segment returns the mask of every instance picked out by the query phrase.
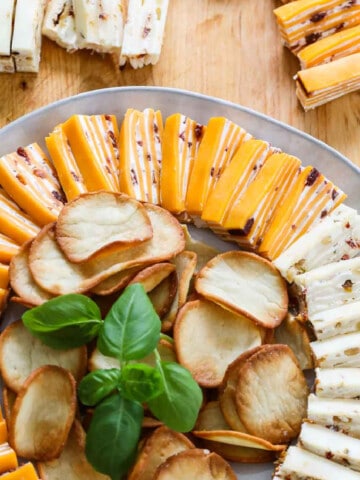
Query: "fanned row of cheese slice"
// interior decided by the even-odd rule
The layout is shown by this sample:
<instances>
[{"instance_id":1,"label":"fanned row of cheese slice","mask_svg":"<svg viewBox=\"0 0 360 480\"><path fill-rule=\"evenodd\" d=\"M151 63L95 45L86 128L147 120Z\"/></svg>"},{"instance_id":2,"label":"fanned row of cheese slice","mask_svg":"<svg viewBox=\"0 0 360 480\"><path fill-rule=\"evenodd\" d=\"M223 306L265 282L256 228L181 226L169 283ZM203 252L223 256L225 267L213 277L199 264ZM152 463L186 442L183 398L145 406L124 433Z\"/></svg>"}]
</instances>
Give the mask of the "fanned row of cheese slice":
<instances>
[{"instance_id":1,"label":"fanned row of cheese slice","mask_svg":"<svg viewBox=\"0 0 360 480\"><path fill-rule=\"evenodd\" d=\"M295 0L278 7L274 11L279 28L283 44L291 50L299 58L301 70L295 75L296 84L296 94L305 110L311 109L351 92L359 90L360 74L360 0Z\"/></svg>"}]
</instances>

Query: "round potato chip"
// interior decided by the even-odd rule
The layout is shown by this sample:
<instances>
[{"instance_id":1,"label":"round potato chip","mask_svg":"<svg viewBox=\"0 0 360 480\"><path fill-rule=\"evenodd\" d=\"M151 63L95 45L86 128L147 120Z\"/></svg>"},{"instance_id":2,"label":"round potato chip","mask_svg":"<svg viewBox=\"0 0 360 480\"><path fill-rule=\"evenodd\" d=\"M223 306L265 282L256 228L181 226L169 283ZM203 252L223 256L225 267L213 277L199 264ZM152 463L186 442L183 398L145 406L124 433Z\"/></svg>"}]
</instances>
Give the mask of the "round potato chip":
<instances>
[{"instance_id":1,"label":"round potato chip","mask_svg":"<svg viewBox=\"0 0 360 480\"><path fill-rule=\"evenodd\" d=\"M242 463L246 464L265 463L272 462L276 457L277 452L255 448L242 447L237 445L233 445L215 441L202 439L202 443L204 447L218 454L228 461Z\"/></svg>"},{"instance_id":2,"label":"round potato chip","mask_svg":"<svg viewBox=\"0 0 360 480\"><path fill-rule=\"evenodd\" d=\"M306 415L308 391L306 380L295 356L289 346L277 344L273 345L267 345L247 359L238 372L238 385L236 391L236 402L238 414L246 429L249 433L269 441L274 444L287 443L299 434L302 420Z\"/></svg>"},{"instance_id":3,"label":"round potato chip","mask_svg":"<svg viewBox=\"0 0 360 480\"><path fill-rule=\"evenodd\" d=\"M166 315L167 315L172 305L176 298L178 289L178 280L177 273L174 271L152 290L148 294L149 298L152 303L155 310L161 319ZM164 322L162 322L162 331L166 331L163 327Z\"/></svg>"},{"instance_id":4,"label":"round potato chip","mask_svg":"<svg viewBox=\"0 0 360 480\"><path fill-rule=\"evenodd\" d=\"M252 321L240 314L236 314L222 308L214 303L204 300L197 300L185 304L180 310L174 328L174 335L175 345L179 362L189 369L197 382L204 387L216 387L220 385L229 364L243 352L261 344L262 340L260 329Z\"/></svg>"}]
</instances>

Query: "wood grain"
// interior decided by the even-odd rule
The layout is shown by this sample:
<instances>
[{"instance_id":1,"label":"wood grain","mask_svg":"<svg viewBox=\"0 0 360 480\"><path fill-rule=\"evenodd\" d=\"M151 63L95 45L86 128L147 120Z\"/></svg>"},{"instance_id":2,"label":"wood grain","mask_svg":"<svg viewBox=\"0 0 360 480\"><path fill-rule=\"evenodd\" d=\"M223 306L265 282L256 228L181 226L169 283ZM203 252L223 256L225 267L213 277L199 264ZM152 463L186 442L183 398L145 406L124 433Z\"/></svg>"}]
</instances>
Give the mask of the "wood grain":
<instances>
[{"instance_id":1,"label":"wood grain","mask_svg":"<svg viewBox=\"0 0 360 480\"><path fill-rule=\"evenodd\" d=\"M354 93L305 114L296 99L293 77L299 67L296 58L281 46L279 35L272 11L280 2L273 0L170 0L165 40L160 61L156 66L135 70L128 66L119 72L109 56L102 56L85 51L70 54L45 38L43 42L40 74L0 74L0 127L28 112L59 99L85 91L112 86L137 85L152 85L182 88L223 98L257 110L294 126L324 141L344 154L360 167L360 93Z\"/></svg>"}]
</instances>

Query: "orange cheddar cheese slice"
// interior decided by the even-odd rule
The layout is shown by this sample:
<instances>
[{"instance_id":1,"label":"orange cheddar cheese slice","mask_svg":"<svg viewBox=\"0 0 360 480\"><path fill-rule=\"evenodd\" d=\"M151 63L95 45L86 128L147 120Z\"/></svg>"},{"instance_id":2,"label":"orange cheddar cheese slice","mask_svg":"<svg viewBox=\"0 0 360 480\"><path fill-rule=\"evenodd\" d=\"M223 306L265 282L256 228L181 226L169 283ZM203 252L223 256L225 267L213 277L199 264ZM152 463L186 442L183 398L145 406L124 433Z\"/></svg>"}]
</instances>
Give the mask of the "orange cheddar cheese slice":
<instances>
[{"instance_id":1,"label":"orange cheddar cheese slice","mask_svg":"<svg viewBox=\"0 0 360 480\"><path fill-rule=\"evenodd\" d=\"M128 109L121 126L119 141L120 153L120 190L130 196L139 200L156 204L160 204L160 172L162 161L162 147L163 125L161 111L155 111L149 108L142 112L134 109Z\"/></svg>"},{"instance_id":2,"label":"orange cheddar cheese slice","mask_svg":"<svg viewBox=\"0 0 360 480\"><path fill-rule=\"evenodd\" d=\"M191 216L200 217L209 195L215 186L224 170L231 161L235 152L243 142L251 138L244 129L224 117L213 117L209 121L197 155L194 164L190 178L186 199L186 210Z\"/></svg>"},{"instance_id":3,"label":"orange cheddar cheese slice","mask_svg":"<svg viewBox=\"0 0 360 480\"><path fill-rule=\"evenodd\" d=\"M1 418L0 423L0 444L7 442L8 436L7 425L5 420ZM1 294L4 289L1 289L0 287L0 308L2 303L1 300Z\"/></svg>"},{"instance_id":4,"label":"orange cheddar cheese slice","mask_svg":"<svg viewBox=\"0 0 360 480\"><path fill-rule=\"evenodd\" d=\"M191 175L195 157L198 151L200 143L203 137L206 127L179 113L176 113L167 118L164 129L162 147L162 163L160 177L160 190L161 206L173 213L180 213L185 211L185 202L189 179Z\"/></svg>"},{"instance_id":5,"label":"orange cheddar cheese slice","mask_svg":"<svg viewBox=\"0 0 360 480\"><path fill-rule=\"evenodd\" d=\"M351 54L360 52L360 25L343 30L333 34L305 47L299 51L297 55L300 62L301 69L305 69L341 58Z\"/></svg>"},{"instance_id":6,"label":"orange cheddar cheese slice","mask_svg":"<svg viewBox=\"0 0 360 480\"><path fill-rule=\"evenodd\" d=\"M16 152L11 153L0 158L0 184L13 200L40 225L44 225L51 222L55 221L63 205L63 194L55 170L38 144L34 143L25 147L19 147Z\"/></svg>"},{"instance_id":7,"label":"orange cheddar cheese slice","mask_svg":"<svg viewBox=\"0 0 360 480\"><path fill-rule=\"evenodd\" d=\"M62 124L62 130L68 141L73 155L86 187L87 191L105 190L119 192L119 166L118 127L115 115L74 115Z\"/></svg>"},{"instance_id":8,"label":"orange cheddar cheese slice","mask_svg":"<svg viewBox=\"0 0 360 480\"><path fill-rule=\"evenodd\" d=\"M10 238L4 234L0 233L0 262L8 264L11 260L14 255L18 253L20 246ZM1 212L0 214L0 219L1 217Z\"/></svg>"},{"instance_id":9,"label":"orange cheddar cheese slice","mask_svg":"<svg viewBox=\"0 0 360 480\"><path fill-rule=\"evenodd\" d=\"M9 444L5 442L0 444L0 474L11 470L15 470L18 466L18 462L17 457L15 452L9 445Z\"/></svg>"},{"instance_id":10,"label":"orange cheddar cheese slice","mask_svg":"<svg viewBox=\"0 0 360 480\"><path fill-rule=\"evenodd\" d=\"M7 265L0 263L0 288L6 289L7 287L8 289L9 281L9 265Z\"/></svg>"},{"instance_id":11,"label":"orange cheddar cheese slice","mask_svg":"<svg viewBox=\"0 0 360 480\"><path fill-rule=\"evenodd\" d=\"M345 200L346 195L315 168L311 166L308 166L300 169L296 180L288 190L277 209L264 235L261 243L259 247L259 252L273 260L311 227L317 223L341 203Z\"/></svg>"},{"instance_id":12,"label":"orange cheddar cheese slice","mask_svg":"<svg viewBox=\"0 0 360 480\"><path fill-rule=\"evenodd\" d=\"M4 474L0 476L3 480L39 480L39 478L34 467L32 463L29 462L12 471Z\"/></svg>"},{"instance_id":13,"label":"orange cheddar cheese slice","mask_svg":"<svg viewBox=\"0 0 360 480\"><path fill-rule=\"evenodd\" d=\"M59 179L61 185L68 201L70 201L83 193L88 191L81 173L74 156L67 138L64 132L62 125L57 125L45 140L47 148L50 154L53 163L57 172Z\"/></svg>"},{"instance_id":14,"label":"orange cheddar cheese slice","mask_svg":"<svg viewBox=\"0 0 360 480\"><path fill-rule=\"evenodd\" d=\"M256 248L266 227L272 215L287 189L292 182L301 164L299 159L285 153L275 153L269 157L254 180L229 211L223 224L224 228L229 231L233 239L243 247L252 249Z\"/></svg>"},{"instance_id":15,"label":"orange cheddar cheese slice","mask_svg":"<svg viewBox=\"0 0 360 480\"><path fill-rule=\"evenodd\" d=\"M264 141L255 139L251 139L241 144L230 163L226 168L213 189L210 193L203 209L201 218L212 227L221 226L227 213L232 207L236 199L239 199L256 176L260 170L267 158L272 152L270 144Z\"/></svg>"},{"instance_id":16,"label":"orange cheddar cheese slice","mask_svg":"<svg viewBox=\"0 0 360 480\"><path fill-rule=\"evenodd\" d=\"M360 87L360 53L356 53L323 65L316 66L308 69L299 71L296 77L296 94L304 110L308 110L333 100L351 92L358 90Z\"/></svg>"},{"instance_id":17,"label":"orange cheddar cheese slice","mask_svg":"<svg viewBox=\"0 0 360 480\"><path fill-rule=\"evenodd\" d=\"M8 237L16 243L21 244L28 240L32 239L41 229L30 219L30 217L20 210L18 206L10 199L2 189L0 189L0 233Z\"/></svg>"},{"instance_id":18,"label":"orange cheddar cheese slice","mask_svg":"<svg viewBox=\"0 0 360 480\"><path fill-rule=\"evenodd\" d=\"M10 291L9 289L0 288L0 315L5 309L6 308L9 295ZM2 441L6 441L7 437L7 432L6 425L2 425L1 420L0 423L0 442L1 444L1 439L4 438L4 434L6 437L6 439Z\"/></svg>"}]
</instances>

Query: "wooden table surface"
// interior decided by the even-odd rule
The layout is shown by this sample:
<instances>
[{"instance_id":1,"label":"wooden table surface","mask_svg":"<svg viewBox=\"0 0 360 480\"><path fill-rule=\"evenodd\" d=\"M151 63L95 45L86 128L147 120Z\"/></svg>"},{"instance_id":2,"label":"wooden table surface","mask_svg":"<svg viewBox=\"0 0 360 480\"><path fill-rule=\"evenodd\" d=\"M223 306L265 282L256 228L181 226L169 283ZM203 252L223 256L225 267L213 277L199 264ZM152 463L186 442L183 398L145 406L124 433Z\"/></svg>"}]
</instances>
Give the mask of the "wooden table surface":
<instances>
[{"instance_id":1,"label":"wooden table surface","mask_svg":"<svg viewBox=\"0 0 360 480\"><path fill-rule=\"evenodd\" d=\"M120 72L109 57L82 51L70 54L46 38L43 39L42 58L39 74L0 74L0 127L33 110L56 100L85 91L112 86L151 85L182 88L226 99L257 110L298 128L326 142L360 166L360 93L354 93L305 114L296 98L293 77L298 68L297 59L281 46L279 35L272 10L281 3L276 0L170 0L165 39L160 60L157 65L135 70L128 66Z\"/></svg>"}]
</instances>

